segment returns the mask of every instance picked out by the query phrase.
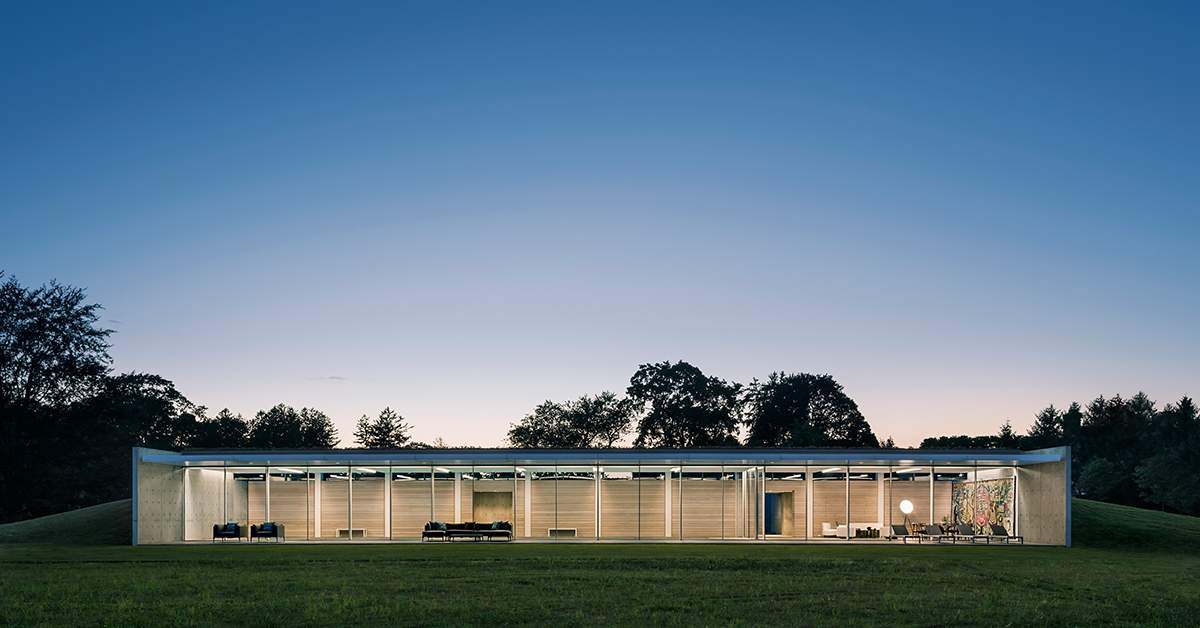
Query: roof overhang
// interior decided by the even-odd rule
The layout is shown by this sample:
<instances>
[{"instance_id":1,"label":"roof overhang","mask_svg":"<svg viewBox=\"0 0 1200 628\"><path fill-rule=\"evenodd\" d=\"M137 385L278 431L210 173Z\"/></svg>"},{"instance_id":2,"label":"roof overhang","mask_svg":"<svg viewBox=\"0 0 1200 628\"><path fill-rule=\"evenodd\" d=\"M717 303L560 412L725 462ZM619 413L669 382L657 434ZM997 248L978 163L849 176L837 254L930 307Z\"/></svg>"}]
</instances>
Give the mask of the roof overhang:
<instances>
[{"instance_id":1,"label":"roof overhang","mask_svg":"<svg viewBox=\"0 0 1200 628\"><path fill-rule=\"evenodd\" d=\"M488 466L578 466L582 465L620 467L641 466L708 466L771 467L822 466L835 463L859 467L928 466L934 467L1017 466L1061 461L1060 455L1043 451L1029 452L1010 450L901 450L699 449L606 449L584 450L474 449L403 449L399 450L300 450L155 452L141 456L143 461L186 467L338 466L455 467Z\"/></svg>"}]
</instances>

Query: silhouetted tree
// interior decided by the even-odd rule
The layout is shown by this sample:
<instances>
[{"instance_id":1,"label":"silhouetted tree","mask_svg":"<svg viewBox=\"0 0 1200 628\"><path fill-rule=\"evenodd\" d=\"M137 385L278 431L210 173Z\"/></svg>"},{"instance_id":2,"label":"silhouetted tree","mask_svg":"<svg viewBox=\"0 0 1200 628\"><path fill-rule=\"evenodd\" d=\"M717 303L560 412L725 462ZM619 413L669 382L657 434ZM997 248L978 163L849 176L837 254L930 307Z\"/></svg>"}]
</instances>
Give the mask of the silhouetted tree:
<instances>
[{"instance_id":1,"label":"silhouetted tree","mask_svg":"<svg viewBox=\"0 0 1200 628\"><path fill-rule=\"evenodd\" d=\"M198 417L204 417L205 408L196 406L177 391L173 383L159 375L129 373L105 378L100 393L78 404L74 414L78 425L90 425L95 431L87 434L87 439L94 441L99 438L110 441L124 452L133 446L175 450L189 446L197 438Z\"/></svg>"},{"instance_id":2,"label":"silhouetted tree","mask_svg":"<svg viewBox=\"0 0 1200 628\"><path fill-rule=\"evenodd\" d=\"M1116 466L1106 458L1095 458L1086 464L1077 483L1077 487L1082 497L1099 501L1112 501L1116 498L1124 483L1128 480Z\"/></svg>"},{"instance_id":3,"label":"silhouetted tree","mask_svg":"<svg viewBox=\"0 0 1200 628\"><path fill-rule=\"evenodd\" d=\"M746 390L747 416L745 422L748 428L747 445L763 447L818 447L822 446L874 448L879 446L878 440L853 400L845 394L842 386L829 375L789 374L776 372L770 374L765 382L753 381Z\"/></svg>"},{"instance_id":4,"label":"silhouetted tree","mask_svg":"<svg viewBox=\"0 0 1200 628\"><path fill-rule=\"evenodd\" d=\"M70 449L74 462L54 472L63 486L69 486L74 493L69 502L76 506L90 505L127 497L132 487L128 466L130 447L137 446L171 450L187 447L197 438L199 424L205 413L205 408L194 405L181 394L170 381L157 375L136 373L128 373L105 378L99 391L94 395L73 405L65 416L68 423L67 433L73 437Z\"/></svg>"},{"instance_id":5,"label":"silhouetted tree","mask_svg":"<svg viewBox=\"0 0 1200 628\"><path fill-rule=\"evenodd\" d=\"M387 406L380 413L377 419L373 420L366 415L362 416L358 422L354 434L355 439L361 448L370 449L397 449L407 447L410 441L410 437L407 433L411 426L404 423L404 419Z\"/></svg>"},{"instance_id":6,"label":"silhouetted tree","mask_svg":"<svg viewBox=\"0 0 1200 628\"><path fill-rule=\"evenodd\" d=\"M1026 441L1030 447L1035 449L1059 446L1064 442L1063 429L1063 413L1056 409L1052 404L1034 416L1035 420L1026 436Z\"/></svg>"},{"instance_id":7,"label":"silhouetted tree","mask_svg":"<svg viewBox=\"0 0 1200 628\"><path fill-rule=\"evenodd\" d=\"M631 379L626 395L645 413L638 425L638 435L634 443L635 447L668 447L681 448L694 447L737 446L737 431L741 412L740 385L704 375L699 369L683 361L672 364L668 362L641 365Z\"/></svg>"},{"instance_id":8,"label":"silhouetted tree","mask_svg":"<svg viewBox=\"0 0 1200 628\"><path fill-rule=\"evenodd\" d=\"M331 448L337 445L336 430L328 416L315 409L305 408L298 412L290 406L280 404L270 409L258 412L248 425L249 440L252 447L266 449L308 449Z\"/></svg>"},{"instance_id":9,"label":"silhouetted tree","mask_svg":"<svg viewBox=\"0 0 1200 628\"><path fill-rule=\"evenodd\" d=\"M636 410L634 403L627 399L620 399L613 392L606 391L594 397L582 396L578 400L564 403L546 402L537 406L532 414L526 416L519 424L512 425L506 439L511 446L529 448L582 448L611 447L630 431L633 416Z\"/></svg>"},{"instance_id":10,"label":"silhouetted tree","mask_svg":"<svg viewBox=\"0 0 1200 628\"><path fill-rule=\"evenodd\" d=\"M506 438L510 446L521 448L576 448L577 441L571 431L571 420L565 405L547 400L535 407L533 413L525 416L521 422L511 426Z\"/></svg>"},{"instance_id":11,"label":"silhouetted tree","mask_svg":"<svg viewBox=\"0 0 1200 628\"><path fill-rule=\"evenodd\" d=\"M923 449L961 449L965 450L978 449L997 449L997 437L992 435L971 437L966 435L952 436L928 437L922 440L918 448Z\"/></svg>"},{"instance_id":12,"label":"silhouetted tree","mask_svg":"<svg viewBox=\"0 0 1200 628\"><path fill-rule=\"evenodd\" d=\"M1134 506L1144 505L1135 481L1134 470L1141 461L1148 457L1142 447L1142 435L1147 431L1154 412L1153 403L1141 392L1128 401L1122 399L1119 395L1107 400L1102 397L1093 400L1085 409L1079 440L1080 457L1083 467L1077 487L1082 495L1093 499ZM1085 483L1084 478L1089 474L1089 466L1102 458L1107 466L1095 468L1111 469L1112 487L1103 482Z\"/></svg>"},{"instance_id":13,"label":"silhouetted tree","mask_svg":"<svg viewBox=\"0 0 1200 628\"><path fill-rule=\"evenodd\" d=\"M0 285L0 520L11 521L66 510L65 491L70 490L45 470L68 464L64 458L79 437L68 424L69 406L94 394L100 388L112 361L107 352L110 330L97 326L101 305L84 303L84 291L54 282L36 289L23 288L13 276Z\"/></svg>"},{"instance_id":14,"label":"silhouetted tree","mask_svg":"<svg viewBox=\"0 0 1200 628\"><path fill-rule=\"evenodd\" d=\"M197 425L197 436L189 445L191 448L210 449L230 449L245 448L249 446L248 424L240 414L235 415L227 407L210 419L199 417Z\"/></svg>"},{"instance_id":15,"label":"silhouetted tree","mask_svg":"<svg viewBox=\"0 0 1200 628\"><path fill-rule=\"evenodd\" d=\"M1175 405L1170 404L1154 417L1146 438L1155 443L1155 454L1149 457L1136 468L1134 473L1140 496L1150 502L1187 514L1200 513L1200 419L1194 402L1186 395Z\"/></svg>"}]
</instances>

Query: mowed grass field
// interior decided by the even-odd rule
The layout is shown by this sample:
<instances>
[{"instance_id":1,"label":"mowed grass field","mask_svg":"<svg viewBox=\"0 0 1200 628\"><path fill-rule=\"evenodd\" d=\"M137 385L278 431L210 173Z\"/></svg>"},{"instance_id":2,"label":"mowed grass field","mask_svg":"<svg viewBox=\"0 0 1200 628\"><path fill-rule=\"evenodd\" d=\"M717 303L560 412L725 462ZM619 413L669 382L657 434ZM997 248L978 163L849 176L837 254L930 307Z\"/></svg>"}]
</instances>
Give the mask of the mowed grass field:
<instances>
[{"instance_id":1,"label":"mowed grass field","mask_svg":"<svg viewBox=\"0 0 1200 628\"><path fill-rule=\"evenodd\" d=\"M1074 533L1082 546L1070 549L1009 546L841 546L718 544L260 545L130 547L81 543L49 545L24 542L37 520L0 528L0 626L787 626L1200 626L1200 520L1076 500Z\"/></svg>"}]
</instances>

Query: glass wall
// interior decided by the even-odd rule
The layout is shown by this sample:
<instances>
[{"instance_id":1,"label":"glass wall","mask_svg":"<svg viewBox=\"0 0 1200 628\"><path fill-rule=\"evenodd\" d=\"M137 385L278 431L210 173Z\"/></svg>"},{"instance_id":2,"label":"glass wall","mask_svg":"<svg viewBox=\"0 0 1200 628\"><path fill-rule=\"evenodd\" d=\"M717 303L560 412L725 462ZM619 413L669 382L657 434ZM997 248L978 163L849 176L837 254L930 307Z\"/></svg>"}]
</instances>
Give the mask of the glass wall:
<instances>
[{"instance_id":1,"label":"glass wall","mask_svg":"<svg viewBox=\"0 0 1200 628\"><path fill-rule=\"evenodd\" d=\"M848 508L848 497L849 485L845 463L826 467L814 467L813 480L813 538L846 538L850 533L847 519L851 514Z\"/></svg>"},{"instance_id":2,"label":"glass wall","mask_svg":"<svg viewBox=\"0 0 1200 628\"><path fill-rule=\"evenodd\" d=\"M271 520L284 526L288 540L419 539L426 522L511 522L514 538L558 539L579 538L637 539L874 538L891 534L890 525L907 523L913 533L932 523L942 525L948 534L964 523L980 533L997 524L1016 535L1016 475L1013 467L949 465L877 466L847 462L808 466L768 465L545 465L541 466L471 465L394 467L365 465L189 467L185 472L184 535L189 540L209 540L213 523L238 522L245 528Z\"/></svg>"},{"instance_id":3,"label":"glass wall","mask_svg":"<svg viewBox=\"0 0 1200 628\"><path fill-rule=\"evenodd\" d=\"M638 476L638 467L601 467L600 495L601 515L600 537L607 538L634 539L639 538L640 526L640 493L642 480Z\"/></svg>"},{"instance_id":4,"label":"glass wall","mask_svg":"<svg viewBox=\"0 0 1200 628\"><path fill-rule=\"evenodd\" d=\"M807 496L806 467L770 467L765 476L764 526L766 535L787 538L805 538L807 531L807 514L806 510Z\"/></svg>"}]
</instances>

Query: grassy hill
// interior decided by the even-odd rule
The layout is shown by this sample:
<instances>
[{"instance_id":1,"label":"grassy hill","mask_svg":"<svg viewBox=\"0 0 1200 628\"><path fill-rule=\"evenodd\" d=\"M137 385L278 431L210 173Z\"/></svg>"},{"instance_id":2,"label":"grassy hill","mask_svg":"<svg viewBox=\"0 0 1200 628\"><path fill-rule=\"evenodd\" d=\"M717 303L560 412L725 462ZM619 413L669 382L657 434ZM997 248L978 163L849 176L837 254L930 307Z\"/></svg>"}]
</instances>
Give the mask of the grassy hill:
<instances>
[{"instance_id":1,"label":"grassy hill","mask_svg":"<svg viewBox=\"0 0 1200 628\"><path fill-rule=\"evenodd\" d=\"M1200 518L1136 508L1081 499L1072 499L1072 527L1073 545L1079 547L1200 554Z\"/></svg>"},{"instance_id":2,"label":"grassy hill","mask_svg":"<svg viewBox=\"0 0 1200 628\"><path fill-rule=\"evenodd\" d=\"M1072 499L1073 545L1080 547L1200 554L1200 518L1190 517L1080 499ZM83 509L16 523L0 525L0 544L35 543L82 543L120 545L129 545L132 525L131 500L127 499Z\"/></svg>"},{"instance_id":3,"label":"grassy hill","mask_svg":"<svg viewBox=\"0 0 1200 628\"><path fill-rule=\"evenodd\" d=\"M116 545L130 545L132 532L132 499L126 499L81 509L0 526L0 544L41 543L82 543Z\"/></svg>"}]
</instances>

